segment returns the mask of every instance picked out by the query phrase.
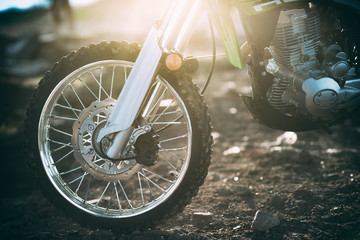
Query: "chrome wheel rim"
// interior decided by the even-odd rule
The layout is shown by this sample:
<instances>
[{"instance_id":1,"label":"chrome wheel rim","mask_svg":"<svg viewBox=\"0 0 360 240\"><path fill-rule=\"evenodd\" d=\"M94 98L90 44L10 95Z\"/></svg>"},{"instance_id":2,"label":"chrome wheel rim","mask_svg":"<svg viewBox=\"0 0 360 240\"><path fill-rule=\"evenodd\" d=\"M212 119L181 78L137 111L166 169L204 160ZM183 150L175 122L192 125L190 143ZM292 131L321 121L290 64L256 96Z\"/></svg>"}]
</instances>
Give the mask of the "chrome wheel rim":
<instances>
[{"instance_id":1,"label":"chrome wheel rim","mask_svg":"<svg viewBox=\"0 0 360 240\"><path fill-rule=\"evenodd\" d=\"M38 129L38 141L41 159L46 173L52 184L65 199L76 207L92 215L108 218L127 218L145 213L165 202L169 199L180 185L188 169L191 155L192 133L190 118L184 103L172 86L164 79L158 76L150 88L156 89L142 112L142 116L159 136L159 155L155 166L144 166L129 160L127 167L119 170L119 175L128 172L129 177L103 180L96 177L77 161L74 155L74 148L71 142L74 124L81 116L81 112L98 102L100 104L117 98L133 66L132 62L117 60L106 60L92 63L79 68L60 81L49 96L44 106L40 117ZM107 162L95 153L93 161L100 166Z\"/></svg>"}]
</instances>

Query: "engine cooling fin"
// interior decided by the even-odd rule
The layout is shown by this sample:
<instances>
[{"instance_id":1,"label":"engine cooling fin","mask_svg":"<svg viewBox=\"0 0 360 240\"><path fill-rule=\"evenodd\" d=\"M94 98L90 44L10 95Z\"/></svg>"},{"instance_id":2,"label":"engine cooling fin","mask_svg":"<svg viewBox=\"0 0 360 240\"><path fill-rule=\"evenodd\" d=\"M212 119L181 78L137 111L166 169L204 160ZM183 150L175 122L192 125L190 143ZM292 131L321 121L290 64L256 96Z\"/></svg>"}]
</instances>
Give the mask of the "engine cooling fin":
<instances>
[{"instance_id":1,"label":"engine cooling fin","mask_svg":"<svg viewBox=\"0 0 360 240\"><path fill-rule=\"evenodd\" d=\"M320 41L320 22L319 15L315 9L306 9L302 8L300 9L293 9L285 11L281 11L273 38L269 48L270 53L277 65L292 72L298 72L312 74L320 74L317 69L318 61L316 57ZM268 101L274 108L283 113L287 113L292 109L294 105L283 101L283 94L289 87L290 83L289 79L276 77L273 84L268 93Z\"/></svg>"}]
</instances>

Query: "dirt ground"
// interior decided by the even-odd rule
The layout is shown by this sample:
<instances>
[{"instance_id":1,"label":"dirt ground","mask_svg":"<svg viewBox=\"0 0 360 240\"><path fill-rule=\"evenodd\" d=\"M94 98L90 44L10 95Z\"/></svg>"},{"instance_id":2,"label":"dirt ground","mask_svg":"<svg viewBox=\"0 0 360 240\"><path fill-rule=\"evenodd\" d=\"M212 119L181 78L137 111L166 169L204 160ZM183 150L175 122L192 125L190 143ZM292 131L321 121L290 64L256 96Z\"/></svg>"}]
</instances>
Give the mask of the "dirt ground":
<instances>
[{"instance_id":1,"label":"dirt ground","mask_svg":"<svg viewBox=\"0 0 360 240\"><path fill-rule=\"evenodd\" d=\"M333 133L329 135L323 130L302 133L284 132L271 129L256 122L239 97L239 92L246 87L247 77L245 70L236 70L223 63L225 59L220 58L213 79L205 96L212 119L214 140L212 162L205 182L198 194L182 213L158 227L142 232L138 231L130 234L119 234L104 230L84 228L64 217L48 202L38 190L26 165L23 154L22 123L25 113L25 109L33 90L33 83L38 81L39 77L22 79L6 76L0 76L1 124L0 131L1 167L0 239L360 239L360 132L360 127L355 125L350 120L332 128ZM267 212L276 216L281 222L267 231L256 231L251 227L255 214L258 210ZM201 68L195 79L203 79L207 71Z\"/></svg>"},{"instance_id":2,"label":"dirt ground","mask_svg":"<svg viewBox=\"0 0 360 240\"><path fill-rule=\"evenodd\" d=\"M1 200L0 231L1 239L231 239L360 239L360 152L358 148L360 129L352 126L350 122L334 127L331 136L321 130L313 132L301 133L284 132L267 128L254 121L239 97L238 90L246 76L245 72L235 72L220 66L217 70L206 96L212 118L214 140L212 161L207 179L198 194L184 212L155 229L123 235L103 230L92 230L84 228L63 217L43 196L37 189L27 168L22 153L21 122L23 118L26 103L31 95L31 89L14 84L2 84L1 89L2 104L6 100L11 99L1 110L6 113L7 122L13 122L14 126L8 125L1 135L2 169L1 180L3 188ZM264 232L252 230L251 224L257 210L265 211L280 216L280 224Z\"/></svg>"}]
</instances>

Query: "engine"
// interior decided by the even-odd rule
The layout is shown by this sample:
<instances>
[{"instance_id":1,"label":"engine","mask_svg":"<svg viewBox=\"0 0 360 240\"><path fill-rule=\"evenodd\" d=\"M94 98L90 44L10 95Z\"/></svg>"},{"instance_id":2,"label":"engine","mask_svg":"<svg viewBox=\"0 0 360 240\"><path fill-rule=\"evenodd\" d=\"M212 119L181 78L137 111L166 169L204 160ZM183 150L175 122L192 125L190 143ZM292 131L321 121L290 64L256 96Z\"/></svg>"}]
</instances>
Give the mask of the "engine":
<instances>
[{"instance_id":1,"label":"engine","mask_svg":"<svg viewBox=\"0 0 360 240\"><path fill-rule=\"evenodd\" d=\"M344 85L345 79L355 71L351 69L347 55L340 46L333 44L329 44L325 46L320 46L321 34L321 29L319 13L313 8L302 8L281 11L273 38L268 50L272 58L267 60L266 70L274 76L274 82L267 94L268 102L277 110L285 114L296 115L301 114L306 115L311 119L319 119L328 120L334 118L334 114L340 103L345 100L345 92L340 91Z\"/></svg>"},{"instance_id":2,"label":"engine","mask_svg":"<svg viewBox=\"0 0 360 240\"><path fill-rule=\"evenodd\" d=\"M319 47L320 35L320 24L319 17L314 10L306 13L305 9L292 9L294 10L283 11L281 12L272 42L269 49L271 54L278 65L285 67L293 71L301 72L305 71L308 72L312 69L316 69L317 63L316 55Z\"/></svg>"}]
</instances>

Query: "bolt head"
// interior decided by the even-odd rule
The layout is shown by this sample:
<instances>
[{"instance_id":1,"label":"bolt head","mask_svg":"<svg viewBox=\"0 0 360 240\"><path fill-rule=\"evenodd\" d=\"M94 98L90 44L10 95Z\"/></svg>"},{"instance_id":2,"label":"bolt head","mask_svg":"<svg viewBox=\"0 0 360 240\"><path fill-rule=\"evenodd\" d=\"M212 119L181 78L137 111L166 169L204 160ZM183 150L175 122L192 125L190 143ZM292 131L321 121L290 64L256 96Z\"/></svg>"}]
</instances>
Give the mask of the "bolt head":
<instances>
[{"instance_id":1,"label":"bolt head","mask_svg":"<svg viewBox=\"0 0 360 240\"><path fill-rule=\"evenodd\" d=\"M147 132L150 132L151 131L151 127L149 126L145 126L144 130Z\"/></svg>"},{"instance_id":2,"label":"bolt head","mask_svg":"<svg viewBox=\"0 0 360 240\"><path fill-rule=\"evenodd\" d=\"M101 143L104 145L109 145L110 143L109 139L105 138L101 140Z\"/></svg>"}]
</instances>

